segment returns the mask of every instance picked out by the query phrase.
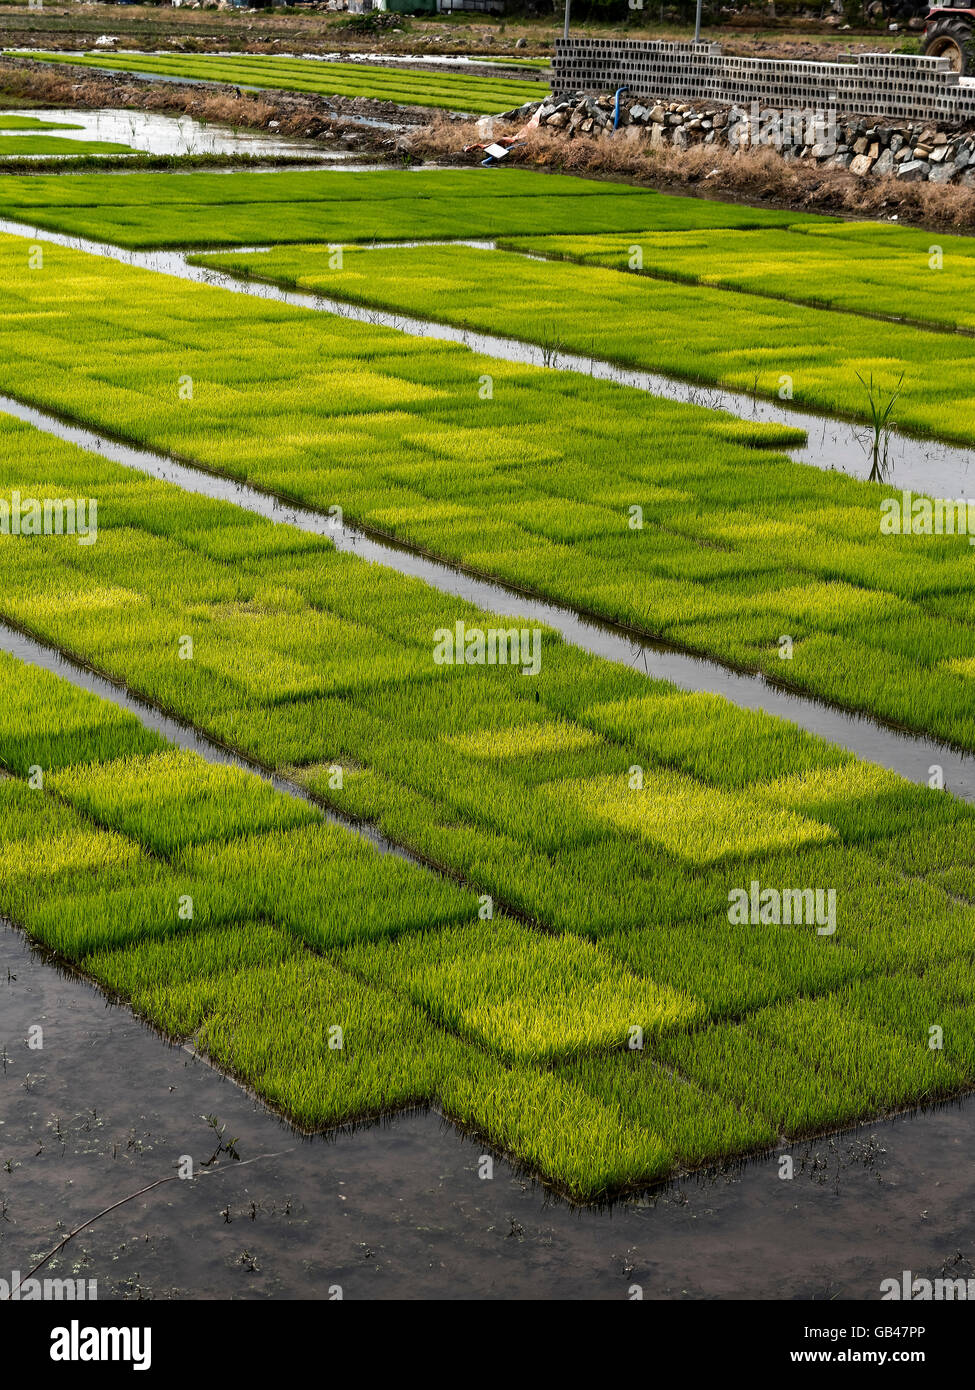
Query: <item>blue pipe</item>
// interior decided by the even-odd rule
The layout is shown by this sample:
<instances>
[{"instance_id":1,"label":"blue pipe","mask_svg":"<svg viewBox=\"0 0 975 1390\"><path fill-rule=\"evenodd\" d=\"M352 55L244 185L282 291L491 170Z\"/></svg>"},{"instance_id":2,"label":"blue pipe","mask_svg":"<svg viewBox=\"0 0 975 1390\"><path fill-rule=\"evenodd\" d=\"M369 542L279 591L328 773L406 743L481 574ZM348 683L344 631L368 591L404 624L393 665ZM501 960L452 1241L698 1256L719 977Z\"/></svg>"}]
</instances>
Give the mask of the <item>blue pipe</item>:
<instances>
[{"instance_id":1,"label":"blue pipe","mask_svg":"<svg viewBox=\"0 0 975 1390\"><path fill-rule=\"evenodd\" d=\"M620 111L620 97L622 93L629 90L627 85L618 89L615 94L614 122L613 127L614 133L618 127Z\"/></svg>"}]
</instances>

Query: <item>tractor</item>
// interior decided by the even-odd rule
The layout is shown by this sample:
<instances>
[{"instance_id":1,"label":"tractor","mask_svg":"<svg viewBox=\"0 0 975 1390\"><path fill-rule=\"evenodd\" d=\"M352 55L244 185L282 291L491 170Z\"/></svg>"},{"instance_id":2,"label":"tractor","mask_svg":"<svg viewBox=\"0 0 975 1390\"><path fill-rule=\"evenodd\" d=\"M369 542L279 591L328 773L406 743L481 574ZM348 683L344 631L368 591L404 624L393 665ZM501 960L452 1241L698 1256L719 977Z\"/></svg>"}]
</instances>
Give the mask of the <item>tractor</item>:
<instances>
[{"instance_id":1,"label":"tractor","mask_svg":"<svg viewBox=\"0 0 975 1390\"><path fill-rule=\"evenodd\" d=\"M960 2L957 6L943 4L929 10L926 20L921 51L928 56L949 58L952 70L963 76L975 75L975 9L969 7L973 0L968 0L968 5Z\"/></svg>"}]
</instances>

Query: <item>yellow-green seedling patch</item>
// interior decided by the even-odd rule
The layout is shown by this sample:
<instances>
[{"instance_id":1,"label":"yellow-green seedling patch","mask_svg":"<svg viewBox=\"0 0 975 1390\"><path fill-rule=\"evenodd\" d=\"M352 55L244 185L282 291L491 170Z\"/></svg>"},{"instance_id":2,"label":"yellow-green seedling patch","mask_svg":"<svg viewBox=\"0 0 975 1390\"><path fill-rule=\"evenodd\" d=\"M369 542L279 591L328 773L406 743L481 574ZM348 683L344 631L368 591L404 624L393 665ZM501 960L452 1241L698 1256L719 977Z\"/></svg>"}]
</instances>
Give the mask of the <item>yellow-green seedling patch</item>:
<instances>
[{"instance_id":1,"label":"yellow-green seedling patch","mask_svg":"<svg viewBox=\"0 0 975 1390\"><path fill-rule=\"evenodd\" d=\"M257 775L232 766L210 764L192 752L175 750L101 765L63 769L49 779L52 790L82 812L104 823L109 823L157 853L168 856L187 845L216 840L229 840L244 832L280 830L320 821L320 814L306 802L277 793Z\"/></svg>"},{"instance_id":2,"label":"yellow-green seedling patch","mask_svg":"<svg viewBox=\"0 0 975 1390\"><path fill-rule=\"evenodd\" d=\"M636 786L631 775L549 785L545 794L608 822L619 829L655 843L672 854L698 864L709 864L731 855L743 855L776 849L793 848L834 838L832 829L784 808L762 807L746 793L735 793L701 783L685 775L663 769L647 769Z\"/></svg>"},{"instance_id":3,"label":"yellow-green seedling patch","mask_svg":"<svg viewBox=\"0 0 975 1390\"><path fill-rule=\"evenodd\" d=\"M382 947L354 948L341 957L350 968L376 982L404 992L443 1026L480 1041L506 1057L542 1060L583 1050L640 1045L646 1037L690 1020L702 1012L700 1002L627 972L597 947L573 935L549 936L499 918L470 927L406 936Z\"/></svg>"}]
</instances>

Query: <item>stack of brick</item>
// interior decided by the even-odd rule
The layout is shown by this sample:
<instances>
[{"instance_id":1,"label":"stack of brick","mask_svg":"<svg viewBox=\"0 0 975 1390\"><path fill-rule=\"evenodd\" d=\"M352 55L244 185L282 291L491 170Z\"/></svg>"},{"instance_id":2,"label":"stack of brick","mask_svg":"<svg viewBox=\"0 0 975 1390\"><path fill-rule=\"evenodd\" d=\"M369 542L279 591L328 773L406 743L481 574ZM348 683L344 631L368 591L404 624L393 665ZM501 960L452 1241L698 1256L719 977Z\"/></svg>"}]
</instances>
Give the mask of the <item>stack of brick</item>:
<instances>
[{"instance_id":1,"label":"stack of brick","mask_svg":"<svg viewBox=\"0 0 975 1390\"><path fill-rule=\"evenodd\" d=\"M975 87L950 70L948 59L884 53L860 55L854 61L829 63L725 56L717 44L706 43L591 39L558 39L553 69L554 90L605 94L625 85L631 96L744 105L756 102L765 107L834 109L845 116L865 116L893 120L933 120L948 124L962 124L975 119Z\"/></svg>"}]
</instances>

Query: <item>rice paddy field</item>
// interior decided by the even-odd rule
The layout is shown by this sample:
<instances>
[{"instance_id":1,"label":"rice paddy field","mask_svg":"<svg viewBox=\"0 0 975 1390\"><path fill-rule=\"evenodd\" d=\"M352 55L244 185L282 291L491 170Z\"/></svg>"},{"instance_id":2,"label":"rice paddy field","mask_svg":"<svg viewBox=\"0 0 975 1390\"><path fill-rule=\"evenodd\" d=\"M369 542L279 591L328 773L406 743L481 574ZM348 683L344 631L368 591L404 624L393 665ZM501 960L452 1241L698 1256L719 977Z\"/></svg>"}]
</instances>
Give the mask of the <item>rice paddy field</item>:
<instances>
[{"instance_id":1,"label":"rice paddy field","mask_svg":"<svg viewBox=\"0 0 975 1390\"><path fill-rule=\"evenodd\" d=\"M355 173L282 172L270 180L263 173L199 174L161 186L155 177L136 173L123 180L105 174L80 174L66 189L60 176L12 176L0 185L0 215L39 227L140 249L319 241L329 244L366 241L526 235L542 230L547 233L666 228L692 217L699 227L791 226L801 214L661 197L649 191L566 176L556 179L531 171L507 170L503 179L488 183L478 170L375 171L366 180Z\"/></svg>"},{"instance_id":2,"label":"rice paddy field","mask_svg":"<svg viewBox=\"0 0 975 1390\"><path fill-rule=\"evenodd\" d=\"M975 1080L975 812L967 782L948 786L937 757L975 752L972 553L962 475L951 527L930 526L935 499L884 469L885 429L972 446L975 367L964 287L974 265L968 239L934 234L687 198L557 175L479 170L0 175L0 912L44 964L101 991L112 1012L226 1077L225 1094L252 1097L287 1142L395 1143L405 1116L435 1115L474 1148L444 1230L494 1176L573 1208L584 1233L639 1219L648 1242L673 1194L754 1174L784 1194L794 1155L887 1133L909 1113L919 1134L944 1115L968 1117ZM595 371L596 361L787 403L774 422ZM865 431L862 476L798 460L809 425L797 408ZM900 1227L835 1259L858 1297L912 1259ZM297 83L291 60L246 58L217 80ZM869 756L909 741L930 755L913 781ZM1 1194L18 1211L17 1138L0 1130ZM691 1259L718 1259L717 1217L685 1229ZM655 644L694 670L693 688L642 663ZM611 660L574 632L629 634L633 658ZM961 1252L969 1228L931 1192L933 1219ZM824 1215L788 1198L792 1250ZM845 712L864 737L842 746L816 720ZM393 1238L392 1175L372 1247ZM773 715L754 691L794 691L794 705ZM241 1157L211 1114L224 1171ZM177 57L170 63L226 73L232 60ZM41 1237L17 1256L26 1270L46 1249ZM560 352L592 359L594 370L565 369ZM500 338L544 351L521 361ZM639 1298L649 1272L614 1295ZM812 1273L795 1297L821 1297Z\"/></svg>"},{"instance_id":3,"label":"rice paddy field","mask_svg":"<svg viewBox=\"0 0 975 1390\"><path fill-rule=\"evenodd\" d=\"M118 143L105 141L85 141L41 134L36 135L29 133L7 136L0 133L0 157L46 156L115 155L129 153L128 148Z\"/></svg>"},{"instance_id":4,"label":"rice paddy field","mask_svg":"<svg viewBox=\"0 0 975 1390\"><path fill-rule=\"evenodd\" d=\"M275 90L351 97L362 96L404 105L473 113L498 114L528 101L537 99L542 91L539 82L506 78L481 77L442 71L426 72L387 68L373 64L336 62L280 56L146 54L120 51L104 56L25 51L16 55L45 63L69 64L90 68L234 85L259 90Z\"/></svg>"},{"instance_id":5,"label":"rice paddy field","mask_svg":"<svg viewBox=\"0 0 975 1390\"><path fill-rule=\"evenodd\" d=\"M83 127L64 122L45 121L39 118L0 112L0 160L6 157L105 155L130 153L129 147L121 143L97 140L87 140L59 135L58 131L82 129Z\"/></svg>"}]
</instances>

